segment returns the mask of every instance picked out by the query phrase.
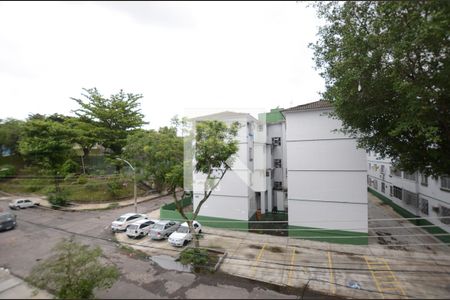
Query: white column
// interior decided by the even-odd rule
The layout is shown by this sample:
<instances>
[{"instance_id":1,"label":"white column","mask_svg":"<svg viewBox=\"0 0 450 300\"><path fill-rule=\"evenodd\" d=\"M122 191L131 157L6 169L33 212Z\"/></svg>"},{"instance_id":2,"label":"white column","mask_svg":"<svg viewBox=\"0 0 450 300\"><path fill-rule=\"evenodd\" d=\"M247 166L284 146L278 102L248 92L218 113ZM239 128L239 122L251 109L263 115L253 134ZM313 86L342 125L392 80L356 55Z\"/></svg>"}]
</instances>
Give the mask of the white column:
<instances>
[{"instance_id":1,"label":"white column","mask_svg":"<svg viewBox=\"0 0 450 300\"><path fill-rule=\"evenodd\" d=\"M260 198L261 212L262 214L266 213L266 208L267 210L266 203L265 191L261 191L263 192L260 192Z\"/></svg>"}]
</instances>

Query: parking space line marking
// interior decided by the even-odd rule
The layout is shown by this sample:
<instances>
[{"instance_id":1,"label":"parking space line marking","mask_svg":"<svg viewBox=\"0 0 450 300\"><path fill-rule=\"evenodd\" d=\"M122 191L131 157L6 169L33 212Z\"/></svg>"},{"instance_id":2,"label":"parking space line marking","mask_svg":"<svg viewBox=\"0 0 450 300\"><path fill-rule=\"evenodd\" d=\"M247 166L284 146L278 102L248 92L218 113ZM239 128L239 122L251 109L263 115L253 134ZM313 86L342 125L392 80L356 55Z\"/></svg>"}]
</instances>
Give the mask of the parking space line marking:
<instances>
[{"instance_id":1,"label":"parking space line marking","mask_svg":"<svg viewBox=\"0 0 450 300\"><path fill-rule=\"evenodd\" d=\"M334 273L332 267L332 260L331 253L332 252L328 251L328 264L330 276L330 291L334 294L336 293L335 278Z\"/></svg>"},{"instance_id":2,"label":"parking space line marking","mask_svg":"<svg viewBox=\"0 0 450 300\"><path fill-rule=\"evenodd\" d=\"M253 277L257 274L255 274L256 272L256 266L258 265L259 261L261 258L265 248L267 245L265 242L264 244L260 251L259 252L259 253L254 262L252 268Z\"/></svg>"},{"instance_id":3,"label":"parking space line marking","mask_svg":"<svg viewBox=\"0 0 450 300\"><path fill-rule=\"evenodd\" d=\"M291 264L290 269L288 275L288 284L290 287L291 283L291 278L294 266L295 254L295 248L293 248L291 259L291 263L289 264Z\"/></svg>"},{"instance_id":4,"label":"parking space line marking","mask_svg":"<svg viewBox=\"0 0 450 300\"><path fill-rule=\"evenodd\" d=\"M374 261L368 259L365 255L364 257L368 267L372 275L374 281L378 290L381 294L384 299L385 297L384 292L389 291L396 291L402 294L397 296L407 296L402 286L400 281L399 281L390 267L386 259L382 258L378 259L378 264L369 263ZM385 270L379 270L376 268L379 268L381 263Z\"/></svg>"},{"instance_id":5,"label":"parking space line marking","mask_svg":"<svg viewBox=\"0 0 450 300\"><path fill-rule=\"evenodd\" d=\"M391 282L396 282L397 284L397 286L400 290L404 297L405 295L406 297L406 294L402 286L401 282L400 282L392 271L387 261L383 258L384 263L385 261L386 266L389 270L391 274L391 275L394 279L395 280Z\"/></svg>"}]
</instances>

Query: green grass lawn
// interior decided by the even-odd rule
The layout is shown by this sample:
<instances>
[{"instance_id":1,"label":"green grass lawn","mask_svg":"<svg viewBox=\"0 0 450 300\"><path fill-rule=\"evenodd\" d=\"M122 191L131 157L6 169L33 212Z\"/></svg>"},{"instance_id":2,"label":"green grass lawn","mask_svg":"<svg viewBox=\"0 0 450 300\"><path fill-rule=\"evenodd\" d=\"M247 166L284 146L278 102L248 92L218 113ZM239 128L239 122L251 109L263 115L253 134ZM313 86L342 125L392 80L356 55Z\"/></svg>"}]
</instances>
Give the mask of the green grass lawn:
<instances>
[{"instance_id":1,"label":"green grass lawn","mask_svg":"<svg viewBox=\"0 0 450 300\"><path fill-rule=\"evenodd\" d=\"M101 178L99 177L88 177L80 181L78 176L59 181L61 190L67 193L69 201L88 203L112 201L126 198L133 197L133 181L129 178L117 178L117 176L112 175ZM0 181L0 190L10 193L23 194L35 194L44 196L55 190L55 184L53 179L42 176L30 177L26 177L22 176L7 180ZM145 191L138 189L138 195L142 195Z\"/></svg>"}]
</instances>

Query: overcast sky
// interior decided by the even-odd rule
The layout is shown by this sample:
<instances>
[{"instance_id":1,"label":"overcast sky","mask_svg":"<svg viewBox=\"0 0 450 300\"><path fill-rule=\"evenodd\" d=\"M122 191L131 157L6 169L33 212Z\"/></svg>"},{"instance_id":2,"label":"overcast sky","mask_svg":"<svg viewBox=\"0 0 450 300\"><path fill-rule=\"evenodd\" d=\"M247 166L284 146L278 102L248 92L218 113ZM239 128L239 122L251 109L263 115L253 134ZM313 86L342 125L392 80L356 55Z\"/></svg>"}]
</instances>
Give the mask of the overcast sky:
<instances>
[{"instance_id":1,"label":"overcast sky","mask_svg":"<svg viewBox=\"0 0 450 300\"><path fill-rule=\"evenodd\" d=\"M224 110L256 113L278 106L288 107L318 100L325 83L313 67L312 52L306 45L315 40L319 23L313 8L302 2L227 2L223 3L131 2L53 2L29 3L0 2L0 118L12 117L24 120L30 113L50 114L54 113L69 114L78 107L70 97L81 97L82 88L97 87L105 97L120 90L143 94L141 108L150 129L167 125L174 114L191 116Z\"/></svg>"}]
</instances>

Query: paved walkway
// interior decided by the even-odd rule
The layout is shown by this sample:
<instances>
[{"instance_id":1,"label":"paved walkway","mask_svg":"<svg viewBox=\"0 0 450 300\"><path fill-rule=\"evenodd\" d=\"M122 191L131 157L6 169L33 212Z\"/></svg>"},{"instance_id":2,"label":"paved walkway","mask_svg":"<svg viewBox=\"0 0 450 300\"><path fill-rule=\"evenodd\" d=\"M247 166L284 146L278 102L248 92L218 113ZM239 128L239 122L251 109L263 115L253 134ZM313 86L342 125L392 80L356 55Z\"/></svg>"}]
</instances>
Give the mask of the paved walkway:
<instances>
[{"instance_id":1,"label":"paved walkway","mask_svg":"<svg viewBox=\"0 0 450 300\"><path fill-rule=\"evenodd\" d=\"M11 274L8 269L0 268L0 299L50 299L54 297L45 291L36 289L36 288L30 286L25 282L21 279Z\"/></svg>"}]
</instances>

